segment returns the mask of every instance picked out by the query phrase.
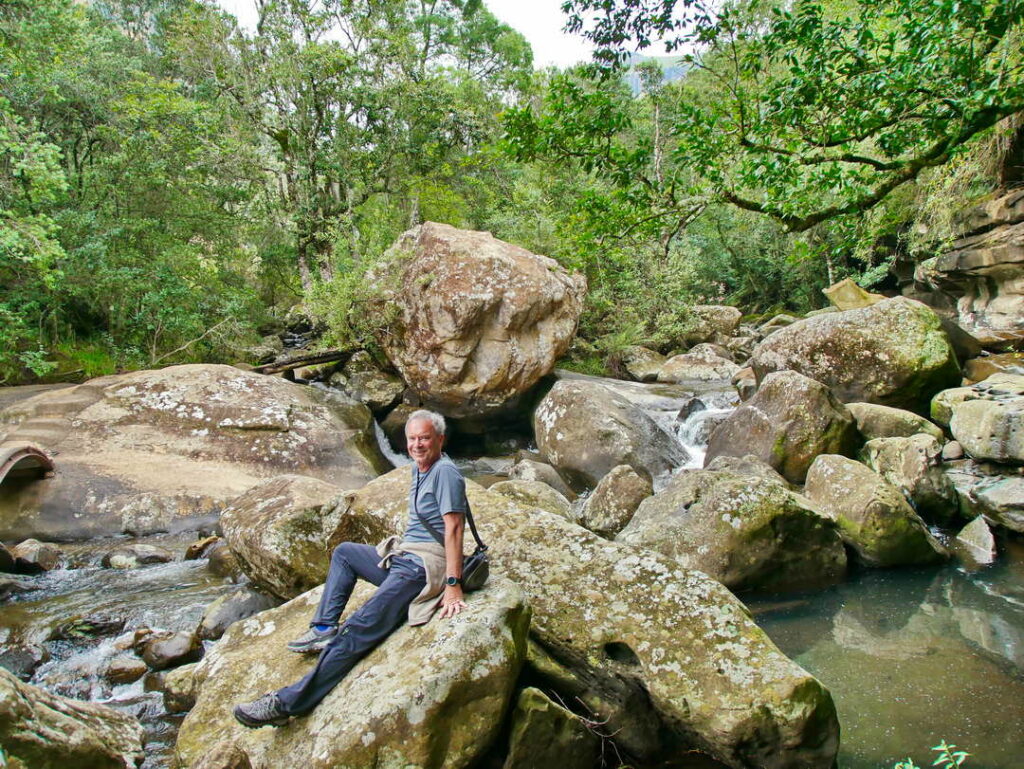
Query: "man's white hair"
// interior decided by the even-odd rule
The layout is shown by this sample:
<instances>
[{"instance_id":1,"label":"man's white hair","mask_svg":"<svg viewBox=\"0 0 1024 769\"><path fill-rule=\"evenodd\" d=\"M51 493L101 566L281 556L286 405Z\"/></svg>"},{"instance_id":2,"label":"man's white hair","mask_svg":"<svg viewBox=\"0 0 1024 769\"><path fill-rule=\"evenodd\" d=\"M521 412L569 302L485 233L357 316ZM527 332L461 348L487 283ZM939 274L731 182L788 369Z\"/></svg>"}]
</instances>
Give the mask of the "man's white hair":
<instances>
[{"instance_id":1,"label":"man's white hair","mask_svg":"<svg viewBox=\"0 0 1024 769\"><path fill-rule=\"evenodd\" d=\"M419 409L410 414L406 422L406 428L412 421L423 420L431 422L437 435L444 436L446 433L446 423L444 417L438 413L424 409Z\"/></svg>"}]
</instances>

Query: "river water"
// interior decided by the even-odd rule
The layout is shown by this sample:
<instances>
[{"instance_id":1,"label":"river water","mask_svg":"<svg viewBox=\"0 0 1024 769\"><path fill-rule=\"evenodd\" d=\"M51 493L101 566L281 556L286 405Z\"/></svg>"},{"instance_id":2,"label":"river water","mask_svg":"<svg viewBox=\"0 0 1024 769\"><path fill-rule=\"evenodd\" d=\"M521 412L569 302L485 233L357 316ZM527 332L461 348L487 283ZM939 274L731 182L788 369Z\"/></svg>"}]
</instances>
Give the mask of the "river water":
<instances>
[{"instance_id":1,"label":"river water","mask_svg":"<svg viewBox=\"0 0 1024 769\"><path fill-rule=\"evenodd\" d=\"M936 569L854 570L845 582L824 591L776 596L742 596L758 622L782 650L828 686L836 702L843 731L839 769L890 769L896 761L910 757L921 767L932 764L929 748L943 738L971 752L966 769L1016 769L1024 765L1024 548L1020 539L1003 538L997 563L974 571L955 562ZM86 617L129 629L142 626L194 630L208 604L239 586L210 572L205 561L181 561L126 571L100 568L101 555L125 539L64 545L69 568L23 579L32 590L0 600L0 665L5 655L24 648L42 650L51 657L31 675L31 682L65 695L102 702L140 717L147 731L145 769L169 768L173 743L181 717L165 713L159 693L147 691L144 681L113 687L101 674L117 654L114 629L97 638L58 638L68 623ZM615 383L615 388L645 410L664 430L678 438L691 457L686 467L701 467L708 431L736 405L731 388L720 384L689 388ZM180 556L194 537L185 534L135 539L160 545ZM493 474L509 464L507 458L460 462L468 474ZM675 416L696 395L703 403L685 420Z\"/></svg>"}]
</instances>

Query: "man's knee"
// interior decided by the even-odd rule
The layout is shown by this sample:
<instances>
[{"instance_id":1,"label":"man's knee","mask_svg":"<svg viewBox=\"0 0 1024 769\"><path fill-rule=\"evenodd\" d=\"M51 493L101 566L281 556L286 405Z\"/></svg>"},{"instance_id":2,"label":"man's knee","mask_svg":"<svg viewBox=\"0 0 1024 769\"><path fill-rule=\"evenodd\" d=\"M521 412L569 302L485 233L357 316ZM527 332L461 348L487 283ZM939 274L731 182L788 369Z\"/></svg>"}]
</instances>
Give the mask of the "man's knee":
<instances>
[{"instance_id":1,"label":"man's knee","mask_svg":"<svg viewBox=\"0 0 1024 769\"><path fill-rule=\"evenodd\" d=\"M344 561L347 563L351 562L351 556L354 554L356 547L355 543L347 542L343 542L334 549L332 556L332 563L338 561Z\"/></svg>"}]
</instances>

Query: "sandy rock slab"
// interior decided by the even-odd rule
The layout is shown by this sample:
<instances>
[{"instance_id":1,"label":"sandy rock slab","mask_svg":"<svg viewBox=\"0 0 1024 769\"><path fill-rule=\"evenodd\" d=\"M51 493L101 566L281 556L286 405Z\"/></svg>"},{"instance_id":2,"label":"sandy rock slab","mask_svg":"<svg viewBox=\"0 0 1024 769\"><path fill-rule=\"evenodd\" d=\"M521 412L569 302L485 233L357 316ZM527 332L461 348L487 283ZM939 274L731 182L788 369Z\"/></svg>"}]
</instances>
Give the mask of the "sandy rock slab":
<instances>
[{"instance_id":1,"label":"sandy rock slab","mask_svg":"<svg viewBox=\"0 0 1024 769\"><path fill-rule=\"evenodd\" d=\"M7 767L14 769L134 769L143 759L142 739L143 729L136 719L101 705L69 699L21 682L9 672L0 667L0 740Z\"/></svg>"},{"instance_id":2,"label":"sandy rock slab","mask_svg":"<svg viewBox=\"0 0 1024 769\"><path fill-rule=\"evenodd\" d=\"M128 532L137 534L199 527L217 520L225 503L262 479L285 473L300 473L355 489L389 467L377 448L370 410L348 397L221 365L185 365L95 379L75 387L46 391L0 410L0 441L24 441L54 455L57 469L52 478L6 484L0 499L0 538L17 540L29 536L72 539Z\"/></svg>"},{"instance_id":3,"label":"sandy rock slab","mask_svg":"<svg viewBox=\"0 0 1024 769\"><path fill-rule=\"evenodd\" d=\"M447 225L428 222L403 234L385 258L385 264L371 279L378 289L369 311L398 314L377 339L394 367L423 403L457 419L479 417L508 409L543 376L549 373L571 342L582 308L587 283L583 275L567 273L556 261L494 238L490 233L462 230Z\"/></svg>"},{"instance_id":4,"label":"sandy rock slab","mask_svg":"<svg viewBox=\"0 0 1024 769\"><path fill-rule=\"evenodd\" d=\"M706 753L732 767L755 769L829 769L838 749L838 724L831 696L819 682L782 654L752 620L743 605L726 589L702 573L682 568L676 559L605 540L553 514L517 506L515 502L469 482L468 493L483 539L491 546L492 574L513 580L525 591L533 611L530 645L542 648L553 664L553 678L567 683L563 693L567 702L579 697L619 744L642 761L672 760L690 749ZM372 482L357 493L357 504L385 512L399 510L406 504L407 471L397 470Z\"/></svg>"},{"instance_id":5,"label":"sandy rock slab","mask_svg":"<svg viewBox=\"0 0 1024 769\"><path fill-rule=\"evenodd\" d=\"M451 768L471 766L497 736L525 655L529 610L521 592L506 579L493 578L486 588L471 595L470 610L448 621L437 617L422 627L403 626L361 661L313 712L280 728L245 729L232 718L232 706L297 680L311 669L314 659L286 651L285 644L305 631L322 592L319 587L287 603L233 625L193 672L196 704L180 727L175 756L183 768L226 769L246 759L251 769L298 767L305 769L362 769L366 767ZM354 593L347 612L359 607L373 591L363 583ZM225 756L224 762L210 765L209 754Z\"/></svg>"}]
</instances>

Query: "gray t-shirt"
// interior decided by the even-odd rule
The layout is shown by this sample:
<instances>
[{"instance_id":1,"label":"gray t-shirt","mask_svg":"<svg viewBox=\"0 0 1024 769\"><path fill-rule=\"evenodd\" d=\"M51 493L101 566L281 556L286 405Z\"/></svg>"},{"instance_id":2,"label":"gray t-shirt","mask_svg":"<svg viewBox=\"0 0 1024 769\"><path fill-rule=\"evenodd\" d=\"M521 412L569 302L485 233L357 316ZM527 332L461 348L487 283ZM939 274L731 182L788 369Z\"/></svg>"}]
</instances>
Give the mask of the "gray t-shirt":
<instances>
[{"instance_id":1,"label":"gray t-shirt","mask_svg":"<svg viewBox=\"0 0 1024 769\"><path fill-rule=\"evenodd\" d=\"M409 497L409 517L403 540L413 542L437 542L416 514L417 509L443 539L445 528L443 516L452 512L465 513L468 508L465 489L465 481L457 467L446 454L442 455L426 472L420 473L415 464L411 465L411 473Z\"/></svg>"}]
</instances>

